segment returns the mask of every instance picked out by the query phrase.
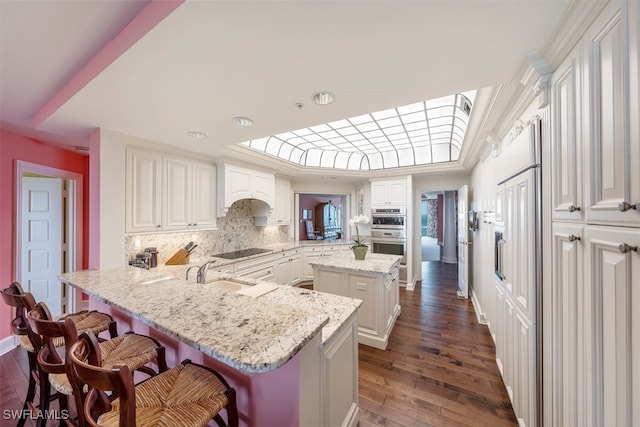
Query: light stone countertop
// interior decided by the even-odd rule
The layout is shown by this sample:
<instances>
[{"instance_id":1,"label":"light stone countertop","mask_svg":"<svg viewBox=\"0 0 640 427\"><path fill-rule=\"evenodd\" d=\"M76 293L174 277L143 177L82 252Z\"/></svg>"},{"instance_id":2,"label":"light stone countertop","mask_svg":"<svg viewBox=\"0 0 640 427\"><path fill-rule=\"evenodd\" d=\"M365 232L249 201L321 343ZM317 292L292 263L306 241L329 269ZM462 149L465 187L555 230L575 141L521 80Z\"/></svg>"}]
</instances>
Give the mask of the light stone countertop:
<instances>
[{"instance_id":1,"label":"light stone countertop","mask_svg":"<svg viewBox=\"0 0 640 427\"><path fill-rule=\"evenodd\" d=\"M232 259L223 258L212 256L215 254L207 255L202 254L197 257L191 258L188 266L200 265L209 260L216 260L214 268L236 263L238 262L276 254L285 251L298 248L302 248L312 246L318 247L345 246L345 251L353 242L349 240L342 239L340 240L304 240L287 242L261 246L261 248L272 251L240 258ZM161 267L160 263L157 267Z\"/></svg>"},{"instance_id":2,"label":"light stone countertop","mask_svg":"<svg viewBox=\"0 0 640 427\"><path fill-rule=\"evenodd\" d=\"M390 272L394 264L400 261L402 257L397 255L369 253L368 252L364 260L356 260L352 254L339 253L329 256L316 258L310 261L311 266L326 266L350 270L366 272L382 273L386 274Z\"/></svg>"},{"instance_id":3,"label":"light stone countertop","mask_svg":"<svg viewBox=\"0 0 640 427\"><path fill-rule=\"evenodd\" d=\"M132 267L125 267L107 270L86 270L60 275L62 281L166 334L179 340L226 364L244 372L266 372L282 366L293 357L318 333L322 333L323 344L330 340L334 333L342 324L356 315L360 300L281 285L275 290L257 298L253 298L221 290L215 287L184 280L185 265L179 266L164 266L148 270ZM220 279L235 279L232 275L209 271L208 282ZM245 282L257 284L258 280L237 277Z\"/></svg>"}]
</instances>

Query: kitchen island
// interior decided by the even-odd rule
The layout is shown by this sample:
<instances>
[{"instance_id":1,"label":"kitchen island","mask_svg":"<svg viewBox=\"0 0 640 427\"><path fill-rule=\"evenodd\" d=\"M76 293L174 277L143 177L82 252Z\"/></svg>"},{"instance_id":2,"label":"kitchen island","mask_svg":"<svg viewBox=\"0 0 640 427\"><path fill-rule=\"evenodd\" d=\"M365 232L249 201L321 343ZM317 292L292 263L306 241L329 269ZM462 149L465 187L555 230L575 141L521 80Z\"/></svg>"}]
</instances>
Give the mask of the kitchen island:
<instances>
[{"instance_id":1,"label":"kitchen island","mask_svg":"<svg viewBox=\"0 0 640 427\"><path fill-rule=\"evenodd\" d=\"M399 270L400 256L381 254L368 254L364 260L355 260L352 253L339 253L331 256L315 259L310 262L313 268L313 277L314 290L359 299L363 302L358 314L358 339L360 343L384 350L387 346L389 336L400 313L399 296Z\"/></svg>"},{"instance_id":2,"label":"kitchen island","mask_svg":"<svg viewBox=\"0 0 640 427\"><path fill-rule=\"evenodd\" d=\"M221 274L211 273L207 283L201 284L184 280L186 266L164 266L149 270L129 267L107 270L88 270L63 274L60 280L90 295L90 308L110 312L118 322L120 333L130 330L150 335L160 341L167 349L167 362L172 365L188 358L218 370L237 391L241 425L251 426L270 425L293 426L356 425L358 421L357 384L357 311L361 301L287 286L271 285L272 291L255 298L227 290L215 285L221 281L233 281L244 288L266 284L260 281ZM342 391L345 387L353 392L346 394Z\"/></svg>"}]
</instances>

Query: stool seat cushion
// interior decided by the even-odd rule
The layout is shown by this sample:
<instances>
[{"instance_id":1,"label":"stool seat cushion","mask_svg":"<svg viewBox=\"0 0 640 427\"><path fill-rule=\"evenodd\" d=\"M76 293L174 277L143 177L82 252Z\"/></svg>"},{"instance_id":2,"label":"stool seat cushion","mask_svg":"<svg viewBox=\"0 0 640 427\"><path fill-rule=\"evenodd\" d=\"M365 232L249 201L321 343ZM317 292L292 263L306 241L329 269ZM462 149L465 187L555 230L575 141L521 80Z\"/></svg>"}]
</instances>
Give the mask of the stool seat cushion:
<instances>
[{"instance_id":1,"label":"stool seat cushion","mask_svg":"<svg viewBox=\"0 0 640 427\"><path fill-rule=\"evenodd\" d=\"M103 342L99 343L100 350L102 358L102 367L107 368L111 368L115 366L126 365L132 371L139 368L156 359L157 355L157 344L151 339L145 336L129 333L117 337ZM73 389L66 374L49 374L49 380L52 387L57 391L70 397L73 393Z\"/></svg>"},{"instance_id":2,"label":"stool seat cushion","mask_svg":"<svg viewBox=\"0 0 640 427\"><path fill-rule=\"evenodd\" d=\"M97 336L102 332L108 330L110 324L113 320L109 315L95 311L83 311L76 313L67 315L62 317L63 318L69 317L75 325L78 334L85 332L91 331Z\"/></svg>"},{"instance_id":3,"label":"stool seat cushion","mask_svg":"<svg viewBox=\"0 0 640 427\"><path fill-rule=\"evenodd\" d=\"M107 331L112 320L108 315L99 312L91 311L83 311L81 312L62 316L60 319L68 317L72 320L79 334L90 331L94 333L96 336L103 331ZM20 346L28 352L34 352L34 348L27 335L20 335ZM64 337L54 337L52 338L54 347L61 347L65 345Z\"/></svg>"},{"instance_id":4,"label":"stool seat cushion","mask_svg":"<svg viewBox=\"0 0 640 427\"><path fill-rule=\"evenodd\" d=\"M208 370L193 364L179 365L178 366L149 379L135 387L136 404L136 421L138 426L203 426L228 404L228 400L225 394L227 387L219 380L217 376ZM119 399L112 401L112 410L101 415L97 421L102 426L118 426L119 418Z\"/></svg>"}]
</instances>

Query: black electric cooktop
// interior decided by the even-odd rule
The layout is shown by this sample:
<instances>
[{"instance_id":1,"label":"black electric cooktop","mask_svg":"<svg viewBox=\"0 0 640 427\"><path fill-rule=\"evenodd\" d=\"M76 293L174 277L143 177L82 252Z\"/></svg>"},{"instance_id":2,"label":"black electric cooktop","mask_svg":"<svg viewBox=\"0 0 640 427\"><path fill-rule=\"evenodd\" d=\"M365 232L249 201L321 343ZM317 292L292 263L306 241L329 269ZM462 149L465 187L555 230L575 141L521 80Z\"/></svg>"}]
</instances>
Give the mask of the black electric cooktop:
<instances>
[{"instance_id":1,"label":"black electric cooktop","mask_svg":"<svg viewBox=\"0 0 640 427\"><path fill-rule=\"evenodd\" d=\"M230 252L212 255L212 257L227 259L236 259L250 256L268 252L272 252L272 250L259 248L251 248Z\"/></svg>"}]
</instances>

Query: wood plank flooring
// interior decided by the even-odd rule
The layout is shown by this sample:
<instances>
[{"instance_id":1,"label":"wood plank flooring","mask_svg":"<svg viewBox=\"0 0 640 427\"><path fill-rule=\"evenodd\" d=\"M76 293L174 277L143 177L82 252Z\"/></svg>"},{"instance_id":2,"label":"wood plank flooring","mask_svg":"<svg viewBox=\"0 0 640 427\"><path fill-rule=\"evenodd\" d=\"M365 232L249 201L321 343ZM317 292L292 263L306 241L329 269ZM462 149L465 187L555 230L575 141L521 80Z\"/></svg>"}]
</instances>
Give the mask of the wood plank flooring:
<instances>
[{"instance_id":1,"label":"wood plank flooring","mask_svg":"<svg viewBox=\"0 0 640 427\"><path fill-rule=\"evenodd\" d=\"M423 263L423 284L418 284L414 291L400 290L401 314L394 328L386 352L363 345L359 347L360 427L376 426L405 427L434 426L440 427L455 426L518 426L495 362L495 350L487 328L477 323L471 302L456 298L457 278L456 265L432 261ZM25 352L19 348L0 357L0 427L15 426L15 421L5 420L2 415L6 409L20 409L26 392L28 364ZM57 409L57 402L53 402L52 409ZM34 426L33 422L27 422L26 426Z\"/></svg>"},{"instance_id":2,"label":"wood plank flooring","mask_svg":"<svg viewBox=\"0 0 640 427\"><path fill-rule=\"evenodd\" d=\"M517 426L517 422L495 361L495 350L487 326L478 325L471 301L457 299L457 266L436 261L422 262L423 282L413 291L400 290L401 314L392 332L387 350L383 351L363 345L359 345L359 365L360 427L373 426Z\"/></svg>"}]
</instances>

